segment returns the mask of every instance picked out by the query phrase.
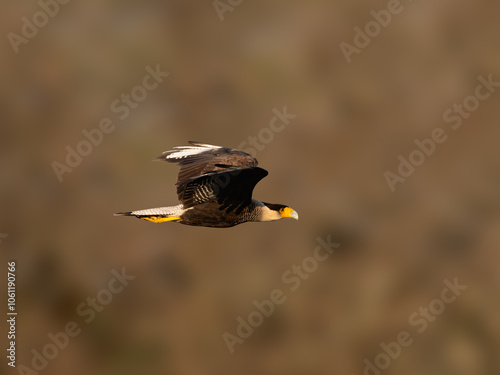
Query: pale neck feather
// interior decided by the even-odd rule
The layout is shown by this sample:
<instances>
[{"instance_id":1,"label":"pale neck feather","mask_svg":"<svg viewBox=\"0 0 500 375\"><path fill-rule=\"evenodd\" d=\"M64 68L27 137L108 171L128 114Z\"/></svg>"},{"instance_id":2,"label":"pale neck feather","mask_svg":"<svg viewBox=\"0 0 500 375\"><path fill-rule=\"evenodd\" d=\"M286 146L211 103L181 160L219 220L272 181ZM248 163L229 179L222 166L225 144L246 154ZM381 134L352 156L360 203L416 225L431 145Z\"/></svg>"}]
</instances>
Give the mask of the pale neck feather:
<instances>
[{"instance_id":1,"label":"pale neck feather","mask_svg":"<svg viewBox=\"0 0 500 375\"><path fill-rule=\"evenodd\" d=\"M270 209L266 206L265 205L261 207L261 212L260 221L273 221L278 220L282 218L279 212Z\"/></svg>"}]
</instances>

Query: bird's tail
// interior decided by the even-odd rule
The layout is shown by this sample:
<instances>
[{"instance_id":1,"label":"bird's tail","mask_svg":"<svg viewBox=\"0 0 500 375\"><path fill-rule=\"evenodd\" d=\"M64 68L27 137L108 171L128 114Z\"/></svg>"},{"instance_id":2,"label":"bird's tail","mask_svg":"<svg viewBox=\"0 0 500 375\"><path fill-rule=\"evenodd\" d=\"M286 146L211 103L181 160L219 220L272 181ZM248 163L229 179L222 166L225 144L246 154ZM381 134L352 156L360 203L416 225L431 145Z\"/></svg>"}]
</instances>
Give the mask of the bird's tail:
<instances>
[{"instance_id":1,"label":"bird's tail","mask_svg":"<svg viewBox=\"0 0 500 375\"><path fill-rule=\"evenodd\" d=\"M168 221L177 221L181 219L180 215L181 215L183 211L182 206L173 206L169 207L162 207L142 210L123 212L115 213L114 216L134 216L138 218L150 221L156 223L160 223Z\"/></svg>"}]
</instances>

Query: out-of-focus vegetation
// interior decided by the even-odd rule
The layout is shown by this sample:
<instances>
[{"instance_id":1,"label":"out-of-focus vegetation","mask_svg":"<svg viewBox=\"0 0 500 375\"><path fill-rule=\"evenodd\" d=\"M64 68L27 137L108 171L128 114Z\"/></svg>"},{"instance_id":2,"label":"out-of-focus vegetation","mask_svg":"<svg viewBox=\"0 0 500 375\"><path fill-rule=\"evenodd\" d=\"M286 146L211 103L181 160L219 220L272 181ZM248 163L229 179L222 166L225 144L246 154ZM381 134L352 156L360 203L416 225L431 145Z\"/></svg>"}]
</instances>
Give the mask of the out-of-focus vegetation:
<instances>
[{"instance_id":1,"label":"out-of-focus vegetation","mask_svg":"<svg viewBox=\"0 0 500 375\"><path fill-rule=\"evenodd\" d=\"M0 100L0 232L10 235L0 243L2 266L12 259L17 261L17 363L31 366L32 349L41 350L49 341L46 334L62 331L67 322L76 321L82 330L42 373L54 375L122 374L230 375L363 374L365 357L372 361L382 350L379 344L394 341L401 331L410 331L414 340L383 374L499 374L500 326L500 210L499 95L495 92L454 132L442 117L446 110L475 92L479 75L500 81L499 4L491 1L411 1L349 65L338 45L353 42L356 26L363 28L372 18L369 11L385 9L387 2L359 1L246 1L220 19L210 1L72 1L63 6L16 55L6 36L2 45ZM176 166L149 162L163 151L191 140L236 147L269 126L274 107L298 115L256 155L270 175L257 186L254 197L268 202L288 204L299 212L301 220L245 225L226 230L188 227L171 223L159 224L111 216L114 212L176 204ZM221 335L236 332L238 316L245 318L254 310L253 301L266 299L276 287L285 290L287 299L231 356ZM446 129L449 138L391 193L383 173L397 170L400 155L406 158L416 148L414 140L429 138L436 127ZM313 254L317 237L329 237L342 245L294 293L280 280L284 272ZM136 278L88 325L76 311L77 306L106 286L112 271L124 268ZM456 278L469 288L419 335L407 318L441 294L443 280ZM106 117L112 119L115 129L59 183L51 163L65 161L68 146L73 148ZM121 121L109 106L143 80L147 66L159 66L170 75ZM41 7L33 1L4 4L0 17L2 34L21 33L22 17L32 17ZM7 325L4 321L0 335L6 337ZM6 288L2 288L0 299L6 301Z\"/></svg>"}]
</instances>

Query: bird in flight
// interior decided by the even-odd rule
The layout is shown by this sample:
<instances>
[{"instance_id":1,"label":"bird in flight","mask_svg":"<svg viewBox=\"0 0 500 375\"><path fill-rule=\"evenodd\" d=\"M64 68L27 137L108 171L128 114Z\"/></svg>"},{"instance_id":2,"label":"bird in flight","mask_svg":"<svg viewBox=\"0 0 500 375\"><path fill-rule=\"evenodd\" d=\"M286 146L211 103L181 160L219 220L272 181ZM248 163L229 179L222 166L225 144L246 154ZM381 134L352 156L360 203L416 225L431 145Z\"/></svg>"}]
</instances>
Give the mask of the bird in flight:
<instances>
[{"instance_id":1,"label":"bird in flight","mask_svg":"<svg viewBox=\"0 0 500 375\"><path fill-rule=\"evenodd\" d=\"M257 166L257 160L247 153L240 150L189 141L190 146L178 146L171 150L165 152L156 159L178 164L180 168L176 184L177 193L180 204L174 206L154 208L127 212L116 213L115 216L133 216L156 223L171 221L187 225L225 228L248 222L261 222L278 220L284 218L292 218L298 220L298 213L286 205L267 203L252 199L252 193L254 188L259 181L268 175L267 171Z\"/></svg>"}]
</instances>

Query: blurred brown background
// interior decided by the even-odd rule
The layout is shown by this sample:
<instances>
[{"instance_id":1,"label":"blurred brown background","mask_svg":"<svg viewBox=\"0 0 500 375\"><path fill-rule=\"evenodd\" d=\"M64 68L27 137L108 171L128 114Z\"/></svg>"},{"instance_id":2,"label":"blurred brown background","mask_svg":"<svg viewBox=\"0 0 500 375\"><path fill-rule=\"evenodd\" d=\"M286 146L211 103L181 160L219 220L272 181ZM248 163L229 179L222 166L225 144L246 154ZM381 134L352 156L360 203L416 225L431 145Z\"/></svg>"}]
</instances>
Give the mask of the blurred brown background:
<instances>
[{"instance_id":1,"label":"blurred brown background","mask_svg":"<svg viewBox=\"0 0 500 375\"><path fill-rule=\"evenodd\" d=\"M499 94L495 93L454 132L443 120L443 112L475 91L478 76L500 78L500 5L497 1L473 0L402 2L404 9L349 65L338 46L343 42L353 44L355 26L362 28L372 19L369 11L386 9L386 1L244 1L219 17L211 1L70 1L15 54L7 35L10 31L21 35L22 17L30 19L41 9L37 1L4 2L0 26L2 36L0 126L0 232L9 235L0 245L4 281L8 259L17 261L17 364L31 367L32 349L41 350L48 342L47 333L62 331L67 321L77 321L82 330L41 374L91 374L282 375L363 374L365 357L372 361L381 350L380 343L394 341L400 331L410 331L415 340L382 374L500 374L500 322L500 184L498 138ZM154 224L132 218L112 217L114 212L175 204L176 166L149 162L162 152L191 140L236 147L268 126L274 107L298 115L256 157L271 174L255 189L255 198L289 205L299 212L301 220L239 226L226 230L188 227L172 223ZM428 138L436 127L446 128L449 139L392 194L383 173L397 170L399 154L407 157L415 148L414 139ZM287 301L230 355L221 334L236 332L238 316L246 318L254 309L252 300L264 300L277 287L287 292ZM60 183L51 166L54 161L64 163L67 145L73 148L84 138L81 131L94 129L108 116L117 127ZM456 278L469 288L420 335L408 323L408 316L440 295L444 279ZM293 293L281 282L282 273L314 252L317 237L329 236L342 245ZM112 271L124 268L136 277L88 326L76 312L77 306L106 286ZM122 122L109 105L143 81L147 66L160 67L171 74ZM7 322L0 324L2 348L7 347ZM3 358L1 373L16 373ZM5 286L0 293L1 301L7 301Z\"/></svg>"}]
</instances>

